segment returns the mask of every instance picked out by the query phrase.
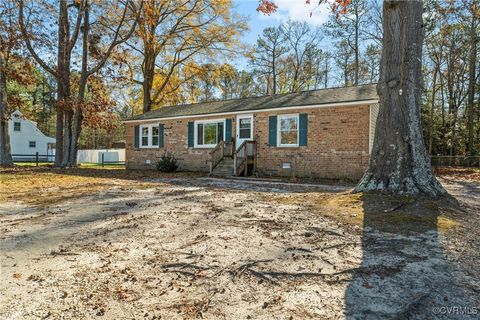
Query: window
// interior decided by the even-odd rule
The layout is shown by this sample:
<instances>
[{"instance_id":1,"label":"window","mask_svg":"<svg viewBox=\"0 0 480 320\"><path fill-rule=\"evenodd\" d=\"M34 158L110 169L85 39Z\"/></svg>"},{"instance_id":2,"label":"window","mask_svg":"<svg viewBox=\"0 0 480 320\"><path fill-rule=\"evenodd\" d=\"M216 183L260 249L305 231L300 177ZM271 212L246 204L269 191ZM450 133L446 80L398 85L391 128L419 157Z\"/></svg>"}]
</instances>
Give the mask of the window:
<instances>
[{"instance_id":1,"label":"window","mask_svg":"<svg viewBox=\"0 0 480 320\"><path fill-rule=\"evenodd\" d=\"M14 122L14 131L21 131L21 123L19 122Z\"/></svg>"},{"instance_id":2,"label":"window","mask_svg":"<svg viewBox=\"0 0 480 320\"><path fill-rule=\"evenodd\" d=\"M149 127L142 127L141 132L141 146L143 146L148 147L149 143Z\"/></svg>"},{"instance_id":3,"label":"window","mask_svg":"<svg viewBox=\"0 0 480 320\"><path fill-rule=\"evenodd\" d=\"M159 126L158 124L155 124L151 125L144 125L140 126L140 147L145 148L159 147Z\"/></svg>"},{"instance_id":4,"label":"window","mask_svg":"<svg viewBox=\"0 0 480 320\"><path fill-rule=\"evenodd\" d=\"M250 118L240 118L239 121L239 138L242 139L251 139L251 123L252 119Z\"/></svg>"},{"instance_id":5,"label":"window","mask_svg":"<svg viewBox=\"0 0 480 320\"><path fill-rule=\"evenodd\" d=\"M278 125L277 123L278 130L278 135L277 140L279 146L288 147L295 147L299 145L299 141L298 139L299 135L298 133L299 117L297 113L293 115L278 115Z\"/></svg>"},{"instance_id":6,"label":"window","mask_svg":"<svg viewBox=\"0 0 480 320\"><path fill-rule=\"evenodd\" d=\"M225 120L208 120L206 121L199 121L195 122L195 147L203 147L208 148L213 147L225 139Z\"/></svg>"},{"instance_id":7,"label":"window","mask_svg":"<svg viewBox=\"0 0 480 320\"><path fill-rule=\"evenodd\" d=\"M159 127L157 126L153 127L152 128L152 146L158 146L159 144Z\"/></svg>"},{"instance_id":8,"label":"window","mask_svg":"<svg viewBox=\"0 0 480 320\"><path fill-rule=\"evenodd\" d=\"M36 146L36 141L29 141L29 147L31 148L35 148Z\"/></svg>"}]
</instances>

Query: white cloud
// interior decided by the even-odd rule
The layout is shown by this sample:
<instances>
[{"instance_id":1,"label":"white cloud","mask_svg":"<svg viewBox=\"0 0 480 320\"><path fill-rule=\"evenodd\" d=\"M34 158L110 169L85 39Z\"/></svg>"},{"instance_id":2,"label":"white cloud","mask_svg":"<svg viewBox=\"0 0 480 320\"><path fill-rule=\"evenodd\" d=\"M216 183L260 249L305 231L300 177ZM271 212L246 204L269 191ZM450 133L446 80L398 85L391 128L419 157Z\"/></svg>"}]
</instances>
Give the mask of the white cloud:
<instances>
[{"instance_id":1,"label":"white cloud","mask_svg":"<svg viewBox=\"0 0 480 320\"><path fill-rule=\"evenodd\" d=\"M303 21L313 25L319 25L325 23L328 19L328 17L331 12L329 5L324 3L318 6L318 0L311 0L311 4L306 4L304 0L274 0L275 3L278 7L278 11L269 16L263 15L262 14L260 19L282 21L290 19L292 20Z\"/></svg>"}]
</instances>

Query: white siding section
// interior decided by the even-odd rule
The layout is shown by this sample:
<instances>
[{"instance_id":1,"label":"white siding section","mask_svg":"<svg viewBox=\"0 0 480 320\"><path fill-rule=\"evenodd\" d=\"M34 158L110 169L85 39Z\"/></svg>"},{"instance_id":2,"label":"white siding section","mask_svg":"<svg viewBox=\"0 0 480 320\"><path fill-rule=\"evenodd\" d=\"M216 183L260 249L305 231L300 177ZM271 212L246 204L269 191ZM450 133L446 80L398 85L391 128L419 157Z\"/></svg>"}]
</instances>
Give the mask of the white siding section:
<instances>
[{"instance_id":1,"label":"white siding section","mask_svg":"<svg viewBox=\"0 0 480 320\"><path fill-rule=\"evenodd\" d=\"M125 162L125 149L84 149L82 150L78 150L77 157L77 163L101 163L102 159L102 154L104 154L104 161L117 162Z\"/></svg>"},{"instance_id":2,"label":"white siding section","mask_svg":"<svg viewBox=\"0 0 480 320\"><path fill-rule=\"evenodd\" d=\"M379 111L379 104L377 103L375 104L371 104L370 107L370 112L369 139L369 154L371 154L373 146L375 136L376 122L378 117Z\"/></svg>"},{"instance_id":3,"label":"white siding section","mask_svg":"<svg viewBox=\"0 0 480 320\"><path fill-rule=\"evenodd\" d=\"M11 114L8 124L8 129L10 138L11 152L13 154L35 155L37 151L41 155L47 155L47 152L55 152L52 150L48 150L48 143L55 144L55 139L45 135L37 128L36 123L25 118L20 111L17 110ZM15 129L15 123L20 123L16 125L21 130L17 131Z\"/></svg>"}]
</instances>

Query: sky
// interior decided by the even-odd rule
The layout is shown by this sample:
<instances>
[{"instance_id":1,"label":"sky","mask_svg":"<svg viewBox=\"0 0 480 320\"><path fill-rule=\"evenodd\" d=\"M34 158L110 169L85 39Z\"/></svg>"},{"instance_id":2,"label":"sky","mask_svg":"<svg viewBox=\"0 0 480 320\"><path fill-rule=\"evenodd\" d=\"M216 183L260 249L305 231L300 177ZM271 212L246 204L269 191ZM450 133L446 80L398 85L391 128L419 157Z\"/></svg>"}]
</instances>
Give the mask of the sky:
<instances>
[{"instance_id":1,"label":"sky","mask_svg":"<svg viewBox=\"0 0 480 320\"><path fill-rule=\"evenodd\" d=\"M258 0L233 0L235 12L247 17L250 30L241 38L243 42L253 46L265 27L277 27L281 22L289 19L299 21L305 21L313 26L320 25L327 21L331 10L324 4L319 7L316 0L311 0L311 4L306 5L305 0L274 0L279 9L270 16L257 12ZM245 68L248 63L246 58L240 57L237 62L239 67Z\"/></svg>"},{"instance_id":2,"label":"sky","mask_svg":"<svg viewBox=\"0 0 480 320\"><path fill-rule=\"evenodd\" d=\"M249 18L250 31L244 36L243 40L247 43L254 44L259 34L261 34L263 29L267 27L278 26L280 22L289 19L300 21L305 21L312 25L319 25L327 21L330 10L326 5L318 6L318 1L312 0L310 5L305 4L305 0L274 0L278 7L278 11L269 16L263 14L256 11L258 4L258 0L233 0L236 12Z\"/></svg>"}]
</instances>

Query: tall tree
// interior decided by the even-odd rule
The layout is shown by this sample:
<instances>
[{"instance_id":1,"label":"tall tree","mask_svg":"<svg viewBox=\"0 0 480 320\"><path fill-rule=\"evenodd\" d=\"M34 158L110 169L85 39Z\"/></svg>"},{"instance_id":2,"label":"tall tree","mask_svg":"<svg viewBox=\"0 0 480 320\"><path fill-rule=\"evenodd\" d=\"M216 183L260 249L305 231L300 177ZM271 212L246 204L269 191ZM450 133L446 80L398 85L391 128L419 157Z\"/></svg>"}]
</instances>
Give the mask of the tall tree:
<instances>
[{"instance_id":1,"label":"tall tree","mask_svg":"<svg viewBox=\"0 0 480 320\"><path fill-rule=\"evenodd\" d=\"M285 41L284 35L280 28L269 27L264 29L261 36L258 39L253 52L250 57L250 63L264 74L267 78L269 83L266 88L267 90L266 94L276 94L279 74L279 68L278 66L280 58L288 51Z\"/></svg>"},{"instance_id":2,"label":"tall tree","mask_svg":"<svg viewBox=\"0 0 480 320\"><path fill-rule=\"evenodd\" d=\"M468 89L467 114L466 113L467 121L467 155L472 156L474 155L474 105L477 70L477 49L480 38L479 33L480 7L477 1L472 1L467 3L468 9L467 9L470 14L470 18L471 20L469 30L470 35L469 44L469 49L468 84L469 82Z\"/></svg>"},{"instance_id":3,"label":"tall tree","mask_svg":"<svg viewBox=\"0 0 480 320\"><path fill-rule=\"evenodd\" d=\"M422 52L424 25L423 20L423 1L419 0L406 1L386 0L383 7L383 26L382 53L380 73L380 79L377 87L380 107L372 153L367 171L354 191L379 191L396 194L417 194L421 193L436 196L443 195L445 191L433 174L426 151L421 128L420 109L422 70ZM350 0L334 2L344 8L341 12L346 12ZM262 0L259 10L263 10L266 0Z\"/></svg>"},{"instance_id":4,"label":"tall tree","mask_svg":"<svg viewBox=\"0 0 480 320\"><path fill-rule=\"evenodd\" d=\"M37 23L33 23L29 20L25 21L25 5L23 0L19 0L19 19L20 29L27 48L31 55L40 66L54 77L57 83L56 119L56 143L55 166L68 167L76 165L76 157L78 141L80 135L82 122L82 104L89 76L99 71L105 64L116 46L124 42L133 33L134 23L125 36L121 35L127 13L131 8L132 1L120 2L98 2L96 7L104 7L103 14L95 13L96 22L89 21L92 4L89 0L67 1L59 1L58 4L40 0L28 2L28 18L36 17ZM74 53L80 51L81 69L73 71L80 73L80 83L78 89L77 99L72 97L72 63L75 59ZM98 48L99 43L104 35L113 33L112 39L105 52ZM45 58L50 56L44 52L46 47L56 52L56 65L52 67ZM81 32L83 35L82 50L76 50L78 46L77 41ZM90 35L90 25L95 25L97 29L94 37ZM88 55L94 56L97 64L89 65ZM58 24L58 30L52 34L50 25ZM122 7L120 16L116 16L117 10ZM59 5L56 13L54 5ZM54 45L52 38L58 40Z\"/></svg>"},{"instance_id":5,"label":"tall tree","mask_svg":"<svg viewBox=\"0 0 480 320\"><path fill-rule=\"evenodd\" d=\"M83 17L82 40L82 47L80 76L77 97L74 104L71 134L65 142L68 146L68 152L65 156L63 165L70 167L76 165L77 157L78 144L82 128L83 118L84 120L83 109L87 87L88 79L102 68L107 62L115 48L129 39L135 30L138 17L138 13L141 8L142 3L138 9L132 1L127 0L122 8L108 5L105 1L99 12L95 12L96 21L90 21L91 4L89 0L85 0ZM97 42L112 25L115 26L110 41L107 45L104 53ZM120 10L120 17L107 13L113 9L111 8ZM92 25L97 27L92 35L90 31ZM129 19L133 21L126 23ZM91 55L94 59L89 59ZM89 61L94 60L93 63Z\"/></svg>"},{"instance_id":6,"label":"tall tree","mask_svg":"<svg viewBox=\"0 0 480 320\"><path fill-rule=\"evenodd\" d=\"M304 89L306 84L311 78L307 76L305 68L310 54L314 53L313 48L317 47L322 38L321 32L319 28L312 28L308 23L289 20L279 26L289 50L289 55L288 59L290 63L291 78L287 80L289 84L289 92L295 92Z\"/></svg>"},{"instance_id":7,"label":"tall tree","mask_svg":"<svg viewBox=\"0 0 480 320\"><path fill-rule=\"evenodd\" d=\"M357 191L369 191L373 190L384 191L391 193L405 193L409 194L424 193L432 196L436 196L446 193L436 179L430 167L430 161L426 152L421 127L420 110L423 31L423 1L384 1L383 16L383 28L382 57L379 82L377 87L380 100L380 108L376 128L374 143L368 170L355 189Z\"/></svg>"},{"instance_id":8,"label":"tall tree","mask_svg":"<svg viewBox=\"0 0 480 320\"><path fill-rule=\"evenodd\" d=\"M30 85L35 82L34 68L30 63L25 54L21 39L21 35L17 27L17 22L18 14L16 1L10 0L0 1L0 166L13 166L8 128L8 120L14 108L18 108L22 101L21 97L11 94L9 87L25 87Z\"/></svg>"},{"instance_id":9,"label":"tall tree","mask_svg":"<svg viewBox=\"0 0 480 320\"><path fill-rule=\"evenodd\" d=\"M64 161L69 158L64 158L64 154L68 153L69 143L64 144L64 136L71 137L71 126L73 115L71 96L71 85L70 81L72 54L74 48L80 31L80 27L82 20L84 1L74 2L70 5L65 1L58 1L58 18L57 22L54 15L48 15L52 8L51 4L47 2L29 2L28 17L35 15L43 15L43 18L37 18L46 24L57 25L57 33L52 37L57 39L57 46L53 45L53 42L46 37L50 36L36 30L40 29L37 24L33 27L32 21L25 21L24 14L24 0L19 0L19 23L21 32L27 48L31 55L42 68L56 79L57 85L56 128L56 132L55 165L59 167L64 165ZM51 66L47 61L42 58L38 52L43 49L46 43L51 47L56 48L56 66ZM32 42L32 38L36 39L41 38L41 43L37 43L37 49ZM72 21L70 18L72 9L76 18Z\"/></svg>"},{"instance_id":10,"label":"tall tree","mask_svg":"<svg viewBox=\"0 0 480 320\"><path fill-rule=\"evenodd\" d=\"M147 0L144 3L142 12L140 16L137 37L142 45L140 50L134 44L129 47L142 56L141 71L142 79L135 82L142 84L143 94L143 112L149 112L154 104L160 101L168 88L170 80L179 67L200 54L205 54L211 57L217 52L228 52L230 46L236 42L236 37L246 29L243 19L232 16L231 12L232 4L230 0L225 1L207 0L179 1ZM154 78L159 74L162 80L153 91Z\"/></svg>"},{"instance_id":11,"label":"tall tree","mask_svg":"<svg viewBox=\"0 0 480 320\"><path fill-rule=\"evenodd\" d=\"M333 14L329 22L325 25L325 32L334 38L341 39L347 47L351 50L353 57L352 72L353 70L353 84L358 85L359 83L361 47L362 33L367 20L367 10L366 6L367 4L366 0L350 0L348 5L345 10L341 15Z\"/></svg>"},{"instance_id":12,"label":"tall tree","mask_svg":"<svg viewBox=\"0 0 480 320\"><path fill-rule=\"evenodd\" d=\"M13 19L15 21L13 5L11 1L5 1L0 4L0 166L13 166L10 144L10 140L8 132L8 127L9 111L7 105L7 70L10 55L17 45L18 41L14 28Z\"/></svg>"}]
</instances>

